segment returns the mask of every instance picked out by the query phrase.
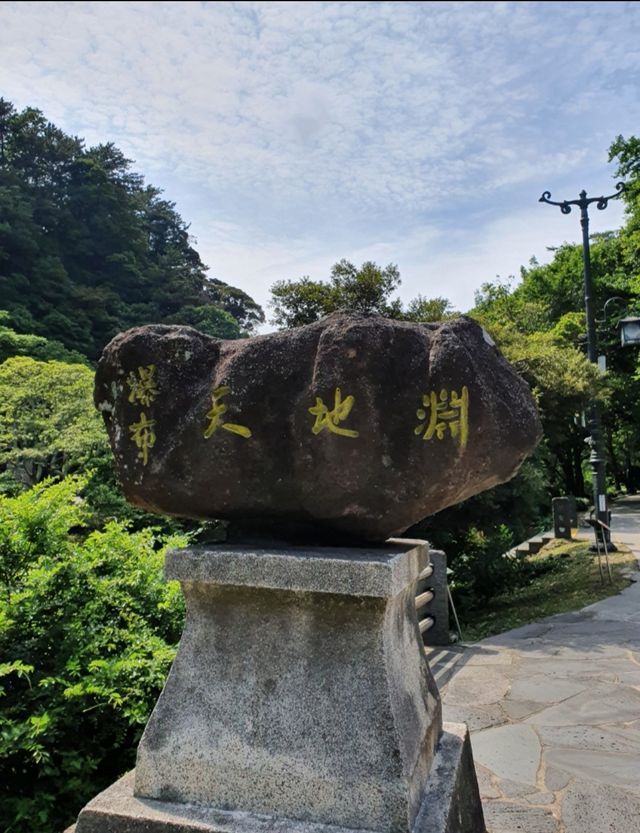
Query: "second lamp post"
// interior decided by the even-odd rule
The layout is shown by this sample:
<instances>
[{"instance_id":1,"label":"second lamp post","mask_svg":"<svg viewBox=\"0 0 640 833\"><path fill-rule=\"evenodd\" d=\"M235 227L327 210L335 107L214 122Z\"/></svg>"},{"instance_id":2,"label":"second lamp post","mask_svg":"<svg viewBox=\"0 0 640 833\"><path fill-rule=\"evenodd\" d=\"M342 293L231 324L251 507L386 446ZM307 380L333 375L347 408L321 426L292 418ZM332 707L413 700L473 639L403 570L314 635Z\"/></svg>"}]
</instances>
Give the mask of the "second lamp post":
<instances>
[{"instance_id":1,"label":"second lamp post","mask_svg":"<svg viewBox=\"0 0 640 833\"><path fill-rule=\"evenodd\" d=\"M598 364L597 341L594 310L593 287L591 273L588 207L595 202L598 209L603 210L607 207L609 200L619 197L624 189L624 183L620 182L616 184L616 193L608 196L588 198L585 190L581 191L578 200L552 201L550 191L545 191L538 201L559 207L563 214L570 214L573 206L580 207L580 219L582 230L584 285L584 295L587 331L587 350L589 361ZM595 517L608 528L609 524L606 485L606 466L604 457L598 403L592 398L588 408L591 448L590 461L592 476ZM608 542L610 540L606 529L602 529Z\"/></svg>"}]
</instances>

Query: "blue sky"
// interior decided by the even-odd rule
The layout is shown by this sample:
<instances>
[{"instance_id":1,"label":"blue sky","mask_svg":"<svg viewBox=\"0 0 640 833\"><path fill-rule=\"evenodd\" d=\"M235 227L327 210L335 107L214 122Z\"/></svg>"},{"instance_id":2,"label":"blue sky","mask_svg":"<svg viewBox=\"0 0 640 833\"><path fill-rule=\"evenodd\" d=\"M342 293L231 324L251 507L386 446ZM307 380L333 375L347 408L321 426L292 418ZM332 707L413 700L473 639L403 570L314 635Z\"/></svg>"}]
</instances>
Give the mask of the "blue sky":
<instances>
[{"instance_id":1,"label":"blue sky","mask_svg":"<svg viewBox=\"0 0 640 833\"><path fill-rule=\"evenodd\" d=\"M616 135L640 135L640 4L632 2L410 2L108 3L5 2L0 5L0 93L19 107L35 106L60 127L93 143L114 141L151 183L162 188L188 222L211 275L241 287L266 305L271 284L279 278L326 278L333 263L342 258L398 264L402 277L401 298L446 296L462 311L473 305L473 293L484 281L515 274L533 256L547 261L547 246L580 239L579 218L536 202L547 188L556 199L575 198L582 187L594 195L615 190L606 150ZM617 228L623 220L622 206L613 202L605 212L593 211L592 229Z\"/></svg>"}]
</instances>

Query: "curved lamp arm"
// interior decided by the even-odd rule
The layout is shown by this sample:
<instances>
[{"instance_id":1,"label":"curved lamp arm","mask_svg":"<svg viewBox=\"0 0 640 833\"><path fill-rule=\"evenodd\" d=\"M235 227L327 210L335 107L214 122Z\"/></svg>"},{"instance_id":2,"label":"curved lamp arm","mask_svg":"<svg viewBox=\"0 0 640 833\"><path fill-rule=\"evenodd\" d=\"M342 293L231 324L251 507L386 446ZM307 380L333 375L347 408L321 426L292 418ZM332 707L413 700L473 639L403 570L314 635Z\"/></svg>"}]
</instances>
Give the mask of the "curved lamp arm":
<instances>
[{"instance_id":1,"label":"curved lamp arm","mask_svg":"<svg viewBox=\"0 0 640 833\"><path fill-rule=\"evenodd\" d=\"M620 181L616 185L616 193L606 196L587 198L586 191L580 192L580 199L576 200L567 200L560 202L550 200L551 195L551 191L544 191L538 202L541 202L560 207L562 214L570 214L573 206L577 206L583 210L594 203L599 210L603 210L607 207L609 200L617 198L625 191L626 187L625 183Z\"/></svg>"},{"instance_id":2,"label":"curved lamp arm","mask_svg":"<svg viewBox=\"0 0 640 833\"><path fill-rule=\"evenodd\" d=\"M607 320L607 315L606 313L608 305L612 302L617 301L626 304L628 303L628 299L625 299L619 296L614 296L607 299L603 306L602 311L602 318L596 320L597 323L602 324L606 324Z\"/></svg>"}]
</instances>

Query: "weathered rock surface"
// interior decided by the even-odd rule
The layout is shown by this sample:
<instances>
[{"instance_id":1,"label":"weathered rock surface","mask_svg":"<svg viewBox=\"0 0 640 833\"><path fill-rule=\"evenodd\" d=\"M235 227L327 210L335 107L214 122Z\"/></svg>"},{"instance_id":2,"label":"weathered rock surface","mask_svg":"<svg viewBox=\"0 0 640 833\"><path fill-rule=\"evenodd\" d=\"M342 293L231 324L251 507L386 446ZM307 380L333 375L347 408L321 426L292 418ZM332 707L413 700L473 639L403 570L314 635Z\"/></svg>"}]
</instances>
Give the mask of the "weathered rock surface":
<instances>
[{"instance_id":1,"label":"weathered rock surface","mask_svg":"<svg viewBox=\"0 0 640 833\"><path fill-rule=\"evenodd\" d=\"M539 420L527 385L504 360L480 326L466 318L446 323L417 325L378 317L338 313L306 327L240 341L221 341L186 327L148 326L121 333L106 347L97 370L95 400L106 421L121 483L129 501L150 511L195 518L272 519L283 537L298 524L374 541L398 534L419 520L512 477L540 437Z\"/></svg>"}]
</instances>

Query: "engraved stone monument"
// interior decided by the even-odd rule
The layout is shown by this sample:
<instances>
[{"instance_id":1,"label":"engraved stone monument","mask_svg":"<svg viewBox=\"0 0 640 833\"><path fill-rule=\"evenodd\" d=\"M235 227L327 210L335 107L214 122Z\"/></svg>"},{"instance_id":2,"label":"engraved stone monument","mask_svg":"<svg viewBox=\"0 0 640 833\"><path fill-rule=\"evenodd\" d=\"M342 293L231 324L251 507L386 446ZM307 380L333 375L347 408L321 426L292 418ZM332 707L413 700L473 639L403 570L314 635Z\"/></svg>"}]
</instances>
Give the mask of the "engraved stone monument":
<instances>
[{"instance_id":1,"label":"engraved stone monument","mask_svg":"<svg viewBox=\"0 0 640 833\"><path fill-rule=\"evenodd\" d=\"M511 477L539 438L539 422L528 388L501 357L484 331L468 318L442 324L415 325L372 316L338 314L297 330L233 342L220 341L184 327L145 326L120 335L105 349L96 377L96 405L104 415L124 492L132 502L153 511L199 518L226 518L232 523L229 544L171 551L165 575L180 582L187 602L187 619L175 662L139 746L135 769L83 808L75 833L267 833L336 833L361 829L381 833L482 833L484 824L466 726L442 723L439 695L426 661L416 615L416 582L430 562L426 542L394 538L422 518Z\"/></svg>"}]
</instances>

